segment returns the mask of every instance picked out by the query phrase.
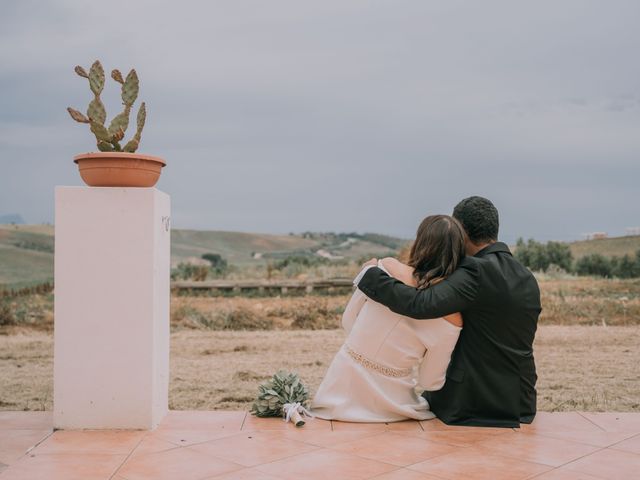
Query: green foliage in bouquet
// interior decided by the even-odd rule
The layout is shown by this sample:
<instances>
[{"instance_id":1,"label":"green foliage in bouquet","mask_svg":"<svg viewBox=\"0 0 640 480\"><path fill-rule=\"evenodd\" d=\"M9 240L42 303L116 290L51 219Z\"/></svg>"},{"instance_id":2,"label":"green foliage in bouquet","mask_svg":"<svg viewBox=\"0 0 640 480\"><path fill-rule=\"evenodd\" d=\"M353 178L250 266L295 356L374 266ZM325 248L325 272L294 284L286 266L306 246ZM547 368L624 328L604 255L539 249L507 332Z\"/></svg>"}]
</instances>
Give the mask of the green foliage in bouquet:
<instances>
[{"instance_id":1,"label":"green foliage in bouquet","mask_svg":"<svg viewBox=\"0 0 640 480\"><path fill-rule=\"evenodd\" d=\"M106 124L106 109L100 97L105 84L105 72L100 62L96 60L92 65L88 73L82 66L75 66L75 74L88 80L90 89L94 96L87 109L86 115L81 112L70 107L66 109L76 122L89 124L91 132L96 136L98 150L106 152L113 151L135 152L139 146L141 135L146 119L146 107L144 102L141 103L136 117L136 131L132 139L122 147L120 143L123 139L129 124L130 113L139 91L139 81L135 69L131 70L124 79L119 70L115 69L111 72L112 79L121 85L121 95L123 106L123 111L114 117L107 128Z\"/></svg>"},{"instance_id":2,"label":"green foliage in bouquet","mask_svg":"<svg viewBox=\"0 0 640 480\"><path fill-rule=\"evenodd\" d=\"M299 404L304 410L308 405L309 401L307 388L300 380L296 373L291 373L280 370L271 379L259 386L259 392L250 412L259 417L272 417L283 416L286 412L282 409L287 405ZM297 427L305 422L300 419L295 421Z\"/></svg>"}]
</instances>

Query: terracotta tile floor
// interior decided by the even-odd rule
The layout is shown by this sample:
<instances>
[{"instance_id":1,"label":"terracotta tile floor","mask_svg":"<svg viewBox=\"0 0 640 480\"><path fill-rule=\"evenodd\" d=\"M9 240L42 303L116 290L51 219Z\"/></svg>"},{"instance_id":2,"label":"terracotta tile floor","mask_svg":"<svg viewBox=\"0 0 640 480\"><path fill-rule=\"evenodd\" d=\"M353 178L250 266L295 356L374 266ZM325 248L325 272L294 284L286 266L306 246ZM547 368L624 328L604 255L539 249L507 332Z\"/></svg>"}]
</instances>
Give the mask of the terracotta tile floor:
<instances>
[{"instance_id":1,"label":"terracotta tile floor","mask_svg":"<svg viewBox=\"0 0 640 480\"><path fill-rule=\"evenodd\" d=\"M110 479L114 480L299 479L320 479L341 480L374 478L380 480L416 480L477 479L602 480L640 478L640 413L540 413L532 425L517 429L449 427L437 420L383 424L363 424L309 420L304 427L297 428L278 419L258 419L245 412L215 411L172 411L155 431L53 431L50 412L0 412L0 480Z\"/></svg>"}]
</instances>

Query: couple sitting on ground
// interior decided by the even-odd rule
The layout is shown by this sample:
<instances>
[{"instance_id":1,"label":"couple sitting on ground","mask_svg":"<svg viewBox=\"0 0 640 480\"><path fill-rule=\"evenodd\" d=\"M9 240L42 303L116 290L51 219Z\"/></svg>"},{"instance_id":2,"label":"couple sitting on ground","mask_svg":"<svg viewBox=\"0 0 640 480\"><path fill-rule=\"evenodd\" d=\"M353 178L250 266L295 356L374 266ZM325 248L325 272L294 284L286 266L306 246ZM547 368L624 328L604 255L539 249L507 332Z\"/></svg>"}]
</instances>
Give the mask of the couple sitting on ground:
<instances>
[{"instance_id":1,"label":"couple sitting on ground","mask_svg":"<svg viewBox=\"0 0 640 480\"><path fill-rule=\"evenodd\" d=\"M435 215L425 218L420 225L405 264L393 258L373 259L366 263L354 281L357 287L344 311L342 323L348 335L329 368L311 403L311 413L320 418L356 422L390 422L408 419L426 420L437 417L447 424L499 427L517 427L522 423L531 423L536 413L536 371L532 348L541 307L538 284L530 271L514 259L507 245L498 241L498 212L490 201L481 197L470 197L460 202L454 209L453 216Z\"/></svg>"}]
</instances>

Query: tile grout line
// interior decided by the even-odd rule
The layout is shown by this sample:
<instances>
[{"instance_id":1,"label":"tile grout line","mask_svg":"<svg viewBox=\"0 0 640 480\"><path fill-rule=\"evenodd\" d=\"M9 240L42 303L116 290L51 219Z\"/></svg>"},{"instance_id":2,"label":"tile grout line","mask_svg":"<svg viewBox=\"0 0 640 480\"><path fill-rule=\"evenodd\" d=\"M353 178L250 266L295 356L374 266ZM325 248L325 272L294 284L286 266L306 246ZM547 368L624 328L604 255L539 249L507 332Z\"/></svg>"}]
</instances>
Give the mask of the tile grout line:
<instances>
[{"instance_id":1,"label":"tile grout line","mask_svg":"<svg viewBox=\"0 0 640 480\"><path fill-rule=\"evenodd\" d=\"M484 447L480 444L488 440L483 440L474 444L463 448L475 448L480 447L480 449L485 448L483 449L489 450L488 455L490 455L508 459L537 465L546 467L550 469L547 472L556 468L558 468L564 465L556 466L543 463L537 461L527 460L523 459L519 457L513 457L507 454L502 453L493 451L488 447ZM595 451L590 453L585 456L595 453L600 450ZM577 460L576 458L567 464ZM530 476L526 478L531 478Z\"/></svg>"},{"instance_id":2,"label":"tile grout line","mask_svg":"<svg viewBox=\"0 0 640 480\"><path fill-rule=\"evenodd\" d=\"M601 430L605 432L607 432L607 430L602 427L587 417L582 414L583 413L578 411L577 413L583 418L589 422L594 425Z\"/></svg>"},{"instance_id":3,"label":"tile grout line","mask_svg":"<svg viewBox=\"0 0 640 480\"><path fill-rule=\"evenodd\" d=\"M564 467L584 458L589 456L600 452L600 451L608 449L608 447L594 447L599 449L593 452L589 453L557 466L546 472L542 472L531 477L527 477L527 479L535 479L535 478L545 474ZM604 478L590 473L586 475L591 475L595 479L604 480L608 480ZM570 470L570 472L575 473L585 473L583 472Z\"/></svg>"},{"instance_id":4,"label":"tile grout line","mask_svg":"<svg viewBox=\"0 0 640 480\"><path fill-rule=\"evenodd\" d=\"M203 441L188 445L176 446L176 448L165 450L166 451L183 448L188 449L191 447L200 445L220 440L226 439L230 436L233 436L241 434L250 434L263 432L265 431L253 430L247 431L239 431L224 437L222 437L215 439ZM241 469L246 468L254 468L264 464L263 463L247 466L220 456L208 453L195 452L207 457L232 463L233 463L241 467ZM266 463L270 463L299 455L316 452L318 450L325 448L320 446L309 444L299 440L291 440L289 441L302 443L308 446L316 447L314 449L307 452L292 454L271 462L264 462ZM274 430L271 432L278 432L278 430ZM156 454L161 452L152 452Z\"/></svg>"},{"instance_id":5,"label":"tile grout line","mask_svg":"<svg viewBox=\"0 0 640 480\"><path fill-rule=\"evenodd\" d=\"M367 477L367 480L374 480L385 475L402 470L406 470L413 473L423 473L425 472L420 472L416 470L412 470L405 468L407 467L399 466L399 468L395 470L393 470L389 472L385 472L378 474L375 475L371 477ZM452 480L444 477L441 477L432 473L428 473L427 475L432 476L440 480Z\"/></svg>"},{"instance_id":6,"label":"tile grout line","mask_svg":"<svg viewBox=\"0 0 640 480\"><path fill-rule=\"evenodd\" d=\"M296 456L312 454L324 451L341 454L348 456L354 456L364 460L381 463L387 465L398 467L397 469L404 468L404 467L393 464L380 460L373 459L361 456L356 453L349 453L331 449L331 448L322 446L308 452L304 452L299 454L293 454L289 456L285 457L281 459L273 460L266 462L250 467L244 467L247 468L255 468L262 473L269 473L267 472L262 472L258 467L278 462L282 460ZM390 473L388 472L382 472L385 473Z\"/></svg>"},{"instance_id":7,"label":"tile grout line","mask_svg":"<svg viewBox=\"0 0 640 480\"><path fill-rule=\"evenodd\" d=\"M610 448L620 443L640 435L640 433L633 433L629 432L630 436L606 446L590 444L580 440L570 439L565 438L561 437L557 437L553 435L553 431L548 432L524 433L527 435L539 435L549 439L558 440L570 443L574 443L595 448ZM621 433L625 434L627 432L610 432L606 431L597 433Z\"/></svg>"},{"instance_id":8,"label":"tile grout line","mask_svg":"<svg viewBox=\"0 0 640 480\"><path fill-rule=\"evenodd\" d=\"M631 436L619 441L612 444L604 448L613 448L614 446L624 442L628 440L633 439L637 437L640 437L640 433L635 433L637 434L631 435ZM620 451L626 452L627 451L621 450L619 450L614 448L615 450ZM623 433L625 432L620 432Z\"/></svg>"},{"instance_id":9,"label":"tile grout line","mask_svg":"<svg viewBox=\"0 0 640 480\"><path fill-rule=\"evenodd\" d=\"M172 445L172 447L167 449L149 452L145 455L157 453L160 453L172 450L179 448L182 448L186 445L181 445L177 444L170 440L156 433L157 437L161 440L171 445Z\"/></svg>"},{"instance_id":10,"label":"tile grout line","mask_svg":"<svg viewBox=\"0 0 640 480\"><path fill-rule=\"evenodd\" d=\"M541 476L549 473L559 469L561 467L552 467L552 469L527 477L526 478L525 480L532 480Z\"/></svg>"},{"instance_id":11,"label":"tile grout line","mask_svg":"<svg viewBox=\"0 0 640 480\"><path fill-rule=\"evenodd\" d=\"M32 446L17 459L16 462L23 458L40 445L48 439L54 434L56 430L52 429L48 434L34 445ZM7 467L9 467L13 464L7 464Z\"/></svg>"},{"instance_id":12,"label":"tile grout line","mask_svg":"<svg viewBox=\"0 0 640 480\"><path fill-rule=\"evenodd\" d=\"M584 455L578 457L568 462L566 462L553 468L554 469L558 469L565 466L570 465L570 464L582 459L600 452L607 449L609 447L593 447L598 449L594 451ZM591 475L597 478L601 478L594 475Z\"/></svg>"},{"instance_id":13,"label":"tile grout line","mask_svg":"<svg viewBox=\"0 0 640 480\"><path fill-rule=\"evenodd\" d=\"M135 446L127 455L125 458L109 477L109 480L112 480L125 463L129 460L133 453L147 436L149 432L146 432L140 439Z\"/></svg>"},{"instance_id":14,"label":"tile grout line","mask_svg":"<svg viewBox=\"0 0 640 480\"><path fill-rule=\"evenodd\" d=\"M534 479L553 471L558 470L582 459L608 449L614 449L615 446L628 440L640 437L640 433L636 432L630 431L629 436L609 445L603 446L584 444L580 441L561 439L563 438L556 439L574 443L591 446L594 450L593 451L556 466L513 457L493 452L490 453L493 455L509 458L525 462L541 465L550 468L544 472L537 473L526 477L528 479ZM109 478L111 480L118 475L118 473L126 462L130 459L132 455L144 440L149 437L151 432L146 432L141 438L130 452L126 456L120 465L114 471ZM25 452L24 456L28 454L52 436L55 430L46 433L46 436ZM610 432L583 415L579 412L576 412L584 419L595 426L603 433L620 433L625 434L628 432ZM411 433L402 431L398 432L388 429L381 431L375 431L371 432L372 437L378 435L385 433L389 433L401 435L406 434L411 435ZM310 444L303 440L298 440L290 438L285 438L285 440L293 440L311 446L316 447L316 449L305 453L310 453L325 449L333 450L325 446L321 446ZM241 424L240 431L230 435L234 435L241 433L252 434L253 430L244 431L243 429L249 414L245 411ZM388 464L397 467L392 471L405 470L414 472L417 471L407 468L415 464L404 465ZM290 456L280 459L256 465L247 466L239 464L242 468L252 468L282 460ZM533 434L542 436L548 438L555 438L549 436L549 433L541 432L525 432L525 434ZM366 457L362 457L357 454L349 454L368 460L372 460L387 464L387 462ZM427 432L419 420L419 428L415 432ZM452 445L461 448L471 448L482 442L482 441L463 447L456 445ZM330 431L335 431L333 421L330 421ZM390 472L378 474L368 478L376 478ZM278 430L268 431L256 430L255 433L262 432L277 432ZM189 446L193 446L202 443L207 443L213 440L207 440ZM434 459L446 454L440 454L426 460ZM227 461L227 459L211 455L211 457ZM182 448L187 446L176 445L175 448ZM447 445L451 445L445 442L435 442ZM594 480L599 477L594 475ZM515 431L516 429L504 429ZM19 429L22 430L32 430L30 429ZM618 451L626 452L625 451L615 449ZM206 477L210 479L215 477ZM568 471L573 473L573 470ZM171 444L174 442L167 442Z\"/></svg>"},{"instance_id":15,"label":"tile grout line","mask_svg":"<svg viewBox=\"0 0 640 480\"><path fill-rule=\"evenodd\" d=\"M42 439L34 445L27 450L23 455L23 456L29 453L49 438L55 433L55 430L53 430Z\"/></svg>"},{"instance_id":16,"label":"tile grout line","mask_svg":"<svg viewBox=\"0 0 640 480\"><path fill-rule=\"evenodd\" d=\"M412 472L425 473L419 470L414 470L410 468L411 466L428 461L441 457L455 453L460 450L471 448L476 446L472 445L462 447L458 446L450 445L448 446L456 447L456 451L445 453L439 454L429 458L416 462L405 465L401 467L408 470ZM432 473L428 473L428 475L433 475L439 478L443 478L437 476ZM447 480L446 478L442 480Z\"/></svg>"},{"instance_id":17,"label":"tile grout line","mask_svg":"<svg viewBox=\"0 0 640 480\"><path fill-rule=\"evenodd\" d=\"M187 445L179 444L173 442L160 436L163 440L175 447L171 448L157 452L149 452L152 453L158 453L171 450L178 448L185 448L224 439L233 436L237 435L241 433L250 433L254 431L250 430L246 431L242 430L247 416L247 412L246 411L240 429L236 432L230 433L221 437L205 440ZM206 428L205 431L209 431Z\"/></svg>"},{"instance_id":18,"label":"tile grout line","mask_svg":"<svg viewBox=\"0 0 640 480\"><path fill-rule=\"evenodd\" d=\"M244 425L246 421L247 415L250 413L246 410L244 411L245 415L244 414L243 418L240 429L242 431L244 427Z\"/></svg>"},{"instance_id":19,"label":"tile grout line","mask_svg":"<svg viewBox=\"0 0 640 480\"><path fill-rule=\"evenodd\" d=\"M221 440L226 440L230 437L235 436L241 434L250 434L258 431L247 430L249 431L240 431L229 434L224 436L201 441L192 443L187 445L178 445L172 442L167 440L167 441L176 447L169 449L163 451L172 450L176 448L189 448L195 446L204 445L202 444L210 443ZM154 453L160 453L158 452L151 452Z\"/></svg>"},{"instance_id":20,"label":"tile grout line","mask_svg":"<svg viewBox=\"0 0 640 480\"><path fill-rule=\"evenodd\" d=\"M212 459L219 460L226 462L232 463L240 467L237 471L241 470L244 468L254 468L252 467L248 467L237 462L230 460L224 458L216 455L194 451L193 453L197 454L197 455ZM195 444L187 446L177 446L174 448L166 450L159 452L151 452L144 455L152 455L160 453L164 453L168 451L183 449L188 449L193 446L198 445L199 444ZM231 471L226 473L232 473ZM225 475L225 473L219 475ZM114 475L118 472L116 471ZM112 480L111 478L108 480Z\"/></svg>"},{"instance_id":21,"label":"tile grout line","mask_svg":"<svg viewBox=\"0 0 640 480\"><path fill-rule=\"evenodd\" d=\"M245 469L250 469L255 467L243 467L245 468L235 471L234 471L223 473L213 475L215 476L210 476L197 480L214 480L222 478L229 475L231 473L235 473L240 472ZM286 480L285 478L271 474L267 474L269 475L275 479L280 480ZM263 473L265 472L262 472L258 471L258 472Z\"/></svg>"}]
</instances>

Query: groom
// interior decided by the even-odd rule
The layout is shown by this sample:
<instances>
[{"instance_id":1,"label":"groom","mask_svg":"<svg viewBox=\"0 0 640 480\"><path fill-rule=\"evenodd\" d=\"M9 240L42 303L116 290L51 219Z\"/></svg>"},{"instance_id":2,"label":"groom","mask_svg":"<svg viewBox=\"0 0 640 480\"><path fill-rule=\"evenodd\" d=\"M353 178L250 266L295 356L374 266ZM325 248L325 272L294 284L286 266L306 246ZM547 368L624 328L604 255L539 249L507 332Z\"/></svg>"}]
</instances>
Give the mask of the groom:
<instances>
[{"instance_id":1,"label":"groom","mask_svg":"<svg viewBox=\"0 0 640 480\"><path fill-rule=\"evenodd\" d=\"M422 392L433 412L446 424L497 427L519 427L521 423L531 423L536 413L536 383L537 377L532 348L541 307L538 284L531 272L514 259L507 245L497 241L499 223L497 210L488 199L475 196L462 200L454 209L453 216L462 223L468 235L465 257L455 272L439 284L420 290L405 284L386 274L371 261L366 264L367 268L354 282L360 290L373 300L385 305L394 312L417 319L431 319L457 312L463 313L464 326L448 367L446 384L440 391Z\"/></svg>"}]
</instances>

